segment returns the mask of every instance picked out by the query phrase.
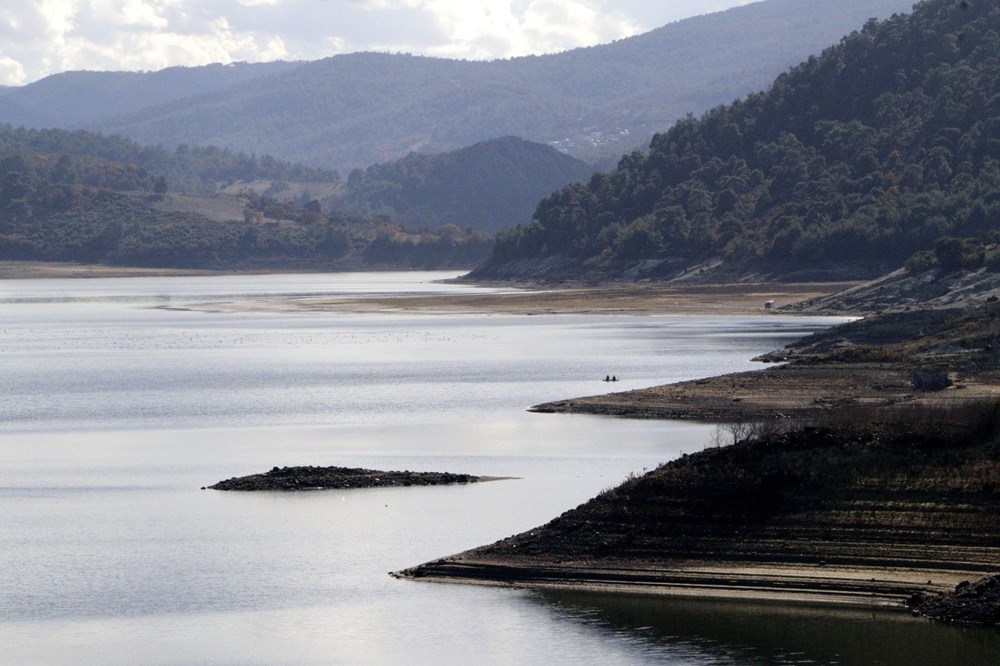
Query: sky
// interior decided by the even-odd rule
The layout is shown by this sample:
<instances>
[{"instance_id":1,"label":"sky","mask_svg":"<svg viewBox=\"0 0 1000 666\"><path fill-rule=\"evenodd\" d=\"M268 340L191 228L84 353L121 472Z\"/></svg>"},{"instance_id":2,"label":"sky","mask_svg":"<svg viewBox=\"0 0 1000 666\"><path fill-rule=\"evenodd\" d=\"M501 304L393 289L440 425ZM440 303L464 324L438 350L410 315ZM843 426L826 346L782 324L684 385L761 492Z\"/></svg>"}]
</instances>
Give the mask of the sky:
<instances>
[{"instance_id":1,"label":"sky","mask_svg":"<svg viewBox=\"0 0 1000 666\"><path fill-rule=\"evenodd\" d=\"M755 0L0 0L0 85L24 85L54 73L75 70L156 70L175 65L198 65L239 61L314 60L337 54L364 51L396 52L454 58L489 59L546 53L607 42L646 31L683 18L747 4Z\"/></svg>"}]
</instances>

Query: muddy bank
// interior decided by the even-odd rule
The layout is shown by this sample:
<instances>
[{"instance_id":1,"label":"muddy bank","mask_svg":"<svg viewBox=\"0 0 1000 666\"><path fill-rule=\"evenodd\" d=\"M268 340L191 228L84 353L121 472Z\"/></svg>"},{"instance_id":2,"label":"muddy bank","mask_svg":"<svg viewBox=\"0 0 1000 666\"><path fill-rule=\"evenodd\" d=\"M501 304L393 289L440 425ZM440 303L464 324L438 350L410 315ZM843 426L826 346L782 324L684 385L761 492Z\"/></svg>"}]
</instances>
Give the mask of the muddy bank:
<instances>
[{"instance_id":1,"label":"muddy bank","mask_svg":"<svg viewBox=\"0 0 1000 666\"><path fill-rule=\"evenodd\" d=\"M421 486L465 484L492 480L496 478L442 472L383 471L357 468L300 466L275 468L266 473L228 479L207 487L214 490L233 491L287 491L325 489L342 489Z\"/></svg>"}]
</instances>

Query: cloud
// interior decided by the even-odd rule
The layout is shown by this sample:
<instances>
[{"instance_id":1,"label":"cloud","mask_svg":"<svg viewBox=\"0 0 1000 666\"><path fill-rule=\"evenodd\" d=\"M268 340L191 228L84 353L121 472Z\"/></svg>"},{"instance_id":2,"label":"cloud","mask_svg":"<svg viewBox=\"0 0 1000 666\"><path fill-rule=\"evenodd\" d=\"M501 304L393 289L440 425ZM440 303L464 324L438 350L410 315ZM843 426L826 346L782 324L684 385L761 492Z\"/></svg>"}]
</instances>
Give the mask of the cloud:
<instances>
[{"instance_id":1,"label":"cloud","mask_svg":"<svg viewBox=\"0 0 1000 666\"><path fill-rule=\"evenodd\" d=\"M163 0L0 0L0 84L22 84L56 72L77 69L114 70L152 70L174 65L195 65L242 60L316 59L343 52L366 50L406 52L457 58L486 59L556 51L604 42L640 32L683 16L745 3L749 0Z\"/></svg>"},{"instance_id":2,"label":"cloud","mask_svg":"<svg viewBox=\"0 0 1000 666\"><path fill-rule=\"evenodd\" d=\"M486 0L460 3L447 0L421 0L418 5L433 16L446 38L443 43L430 47L430 52L439 55L469 58L496 58L556 51L608 41L638 32L640 26L618 11L589 0L534 0L518 2L507 0Z\"/></svg>"},{"instance_id":3,"label":"cloud","mask_svg":"<svg viewBox=\"0 0 1000 666\"><path fill-rule=\"evenodd\" d=\"M18 61L0 54L0 81L7 83L4 85L17 85L25 82L26 75L22 65Z\"/></svg>"}]
</instances>

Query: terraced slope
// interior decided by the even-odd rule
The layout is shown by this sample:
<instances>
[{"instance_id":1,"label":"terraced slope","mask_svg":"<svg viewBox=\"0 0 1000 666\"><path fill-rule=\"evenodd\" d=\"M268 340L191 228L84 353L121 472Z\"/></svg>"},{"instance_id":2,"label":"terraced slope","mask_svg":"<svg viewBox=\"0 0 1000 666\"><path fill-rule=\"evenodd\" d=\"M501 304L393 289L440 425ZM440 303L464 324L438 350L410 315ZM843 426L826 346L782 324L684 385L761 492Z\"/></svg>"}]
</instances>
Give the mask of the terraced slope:
<instances>
[{"instance_id":1,"label":"terraced slope","mask_svg":"<svg viewBox=\"0 0 1000 666\"><path fill-rule=\"evenodd\" d=\"M916 593L945 591L963 578L977 578L1000 570L1000 442L997 437L997 405L993 404L908 416L909 424L811 427L685 456L609 491L537 529L402 573L404 577L533 584L633 587L654 590L734 596L751 593L790 598L819 595L857 603L900 603Z\"/></svg>"}]
</instances>

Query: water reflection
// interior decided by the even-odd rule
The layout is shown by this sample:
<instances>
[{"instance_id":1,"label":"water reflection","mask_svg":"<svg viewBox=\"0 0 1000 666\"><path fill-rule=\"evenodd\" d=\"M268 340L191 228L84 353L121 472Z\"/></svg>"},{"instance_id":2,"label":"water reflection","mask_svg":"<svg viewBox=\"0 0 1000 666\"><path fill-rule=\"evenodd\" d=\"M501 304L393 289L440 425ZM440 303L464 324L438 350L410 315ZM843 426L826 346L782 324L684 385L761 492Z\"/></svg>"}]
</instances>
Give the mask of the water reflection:
<instances>
[{"instance_id":1,"label":"water reflection","mask_svg":"<svg viewBox=\"0 0 1000 666\"><path fill-rule=\"evenodd\" d=\"M550 590L533 592L532 599L547 606L559 618L608 632L619 640L638 643L637 650L652 661L706 664L776 664L953 665L994 665L1000 663L1000 630L947 626L893 611L821 607L763 602L724 601Z\"/></svg>"}]
</instances>

